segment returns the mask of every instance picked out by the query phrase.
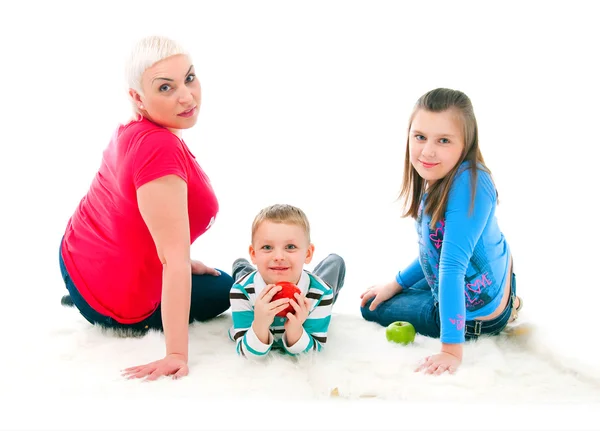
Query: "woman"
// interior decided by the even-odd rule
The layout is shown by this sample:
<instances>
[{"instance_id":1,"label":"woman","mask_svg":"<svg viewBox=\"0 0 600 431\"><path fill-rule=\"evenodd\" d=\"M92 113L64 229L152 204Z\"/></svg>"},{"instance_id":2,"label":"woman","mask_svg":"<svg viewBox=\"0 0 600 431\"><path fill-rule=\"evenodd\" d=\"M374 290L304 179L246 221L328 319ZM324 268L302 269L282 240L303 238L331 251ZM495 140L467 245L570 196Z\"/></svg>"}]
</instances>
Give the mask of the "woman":
<instances>
[{"instance_id":1,"label":"woman","mask_svg":"<svg viewBox=\"0 0 600 431\"><path fill-rule=\"evenodd\" d=\"M136 118L117 129L103 155L101 165L87 193L68 222L60 250L60 268L69 294L62 303L73 303L90 323L109 328L121 328L143 333L151 329L165 330L166 356L154 362L125 370L124 375L134 378L147 377L150 381L166 374L179 378L188 374L188 324L195 320L203 321L217 316L230 308L229 292L233 282L231 277L190 258L190 245L212 225L218 211L218 203L209 180L181 138L182 131L196 125L202 92L190 56L174 41L159 37L150 37L140 41L134 48L127 67L129 91Z\"/></svg>"}]
</instances>

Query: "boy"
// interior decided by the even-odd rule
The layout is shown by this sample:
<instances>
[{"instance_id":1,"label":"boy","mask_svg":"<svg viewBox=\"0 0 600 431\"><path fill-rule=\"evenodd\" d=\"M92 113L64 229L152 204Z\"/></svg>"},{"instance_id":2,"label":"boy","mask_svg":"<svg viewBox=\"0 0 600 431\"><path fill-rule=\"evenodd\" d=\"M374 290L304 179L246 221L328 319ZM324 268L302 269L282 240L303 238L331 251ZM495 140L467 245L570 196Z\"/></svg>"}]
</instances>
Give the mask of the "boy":
<instances>
[{"instance_id":1,"label":"boy","mask_svg":"<svg viewBox=\"0 0 600 431\"><path fill-rule=\"evenodd\" d=\"M344 282L345 264L340 256L331 254L318 264L312 273L302 268L311 262L315 247L310 241L310 227L306 216L302 210L290 205L277 204L264 209L256 216L252 225L252 239L249 251L252 263L256 265L257 270L245 259L237 259L233 265L233 277L236 281L230 292L233 322L229 335L236 344L236 350L240 356L258 358L265 357L273 347L294 356L313 350L320 351L326 342L332 307ZM282 281L291 282L300 289L301 294L296 293L293 299L282 298L271 302L272 298L282 288L275 284ZM288 312L285 318L275 315L289 306L293 307L294 312Z\"/></svg>"}]
</instances>

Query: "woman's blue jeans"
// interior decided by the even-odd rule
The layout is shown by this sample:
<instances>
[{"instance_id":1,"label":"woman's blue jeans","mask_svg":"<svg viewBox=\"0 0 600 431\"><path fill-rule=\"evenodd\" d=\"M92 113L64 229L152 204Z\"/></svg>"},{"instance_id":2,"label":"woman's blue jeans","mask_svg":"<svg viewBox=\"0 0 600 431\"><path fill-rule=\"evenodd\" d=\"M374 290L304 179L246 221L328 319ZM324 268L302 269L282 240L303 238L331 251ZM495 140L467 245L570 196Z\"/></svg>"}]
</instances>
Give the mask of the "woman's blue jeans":
<instances>
[{"instance_id":1,"label":"woman's blue jeans","mask_svg":"<svg viewBox=\"0 0 600 431\"><path fill-rule=\"evenodd\" d=\"M230 306L229 294L233 283L232 277L219 269L220 276L192 274L191 304L189 322L209 320L225 312ZM59 248L59 261L62 277L73 303L85 319L92 323L106 328L119 329L127 329L133 332L146 332L150 329L163 330L160 304L150 316L139 322L131 324L123 324L108 316L102 315L91 307L83 298L72 281L65 265Z\"/></svg>"}]
</instances>

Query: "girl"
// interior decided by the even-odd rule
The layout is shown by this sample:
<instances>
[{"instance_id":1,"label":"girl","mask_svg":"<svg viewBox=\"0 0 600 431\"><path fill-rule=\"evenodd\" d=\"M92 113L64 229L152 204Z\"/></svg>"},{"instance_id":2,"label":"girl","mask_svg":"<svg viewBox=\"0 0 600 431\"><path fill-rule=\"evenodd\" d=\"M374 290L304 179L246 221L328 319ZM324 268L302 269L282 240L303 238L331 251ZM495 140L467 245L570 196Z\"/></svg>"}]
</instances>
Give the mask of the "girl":
<instances>
[{"instance_id":1,"label":"girl","mask_svg":"<svg viewBox=\"0 0 600 431\"><path fill-rule=\"evenodd\" d=\"M516 286L509 246L497 223L496 217L497 193L489 170L486 166L479 148L477 124L470 99L461 91L439 88L426 93L418 100L410 118L403 181L400 197L404 199L405 207L404 217L409 216L415 219L419 242L419 257L387 284L372 286L361 295L361 312L364 318L386 326L395 321L409 321L419 334L442 339L441 352L424 359L416 370L432 374L453 373L462 362L464 340L475 339L480 335L495 335L501 332L521 307L521 299L515 296Z\"/></svg>"}]
</instances>

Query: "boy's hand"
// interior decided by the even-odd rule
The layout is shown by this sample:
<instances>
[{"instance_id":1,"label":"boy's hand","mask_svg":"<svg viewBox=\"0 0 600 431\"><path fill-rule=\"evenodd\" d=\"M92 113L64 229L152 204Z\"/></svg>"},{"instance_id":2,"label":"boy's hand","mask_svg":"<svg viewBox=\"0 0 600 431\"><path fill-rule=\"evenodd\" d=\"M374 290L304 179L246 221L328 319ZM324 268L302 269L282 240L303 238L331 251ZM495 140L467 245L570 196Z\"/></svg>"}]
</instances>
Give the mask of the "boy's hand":
<instances>
[{"instance_id":1,"label":"boy's hand","mask_svg":"<svg viewBox=\"0 0 600 431\"><path fill-rule=\"evenodd\" d=\"M287 344L290 346L294 345L300 338L303 332L303 324L307 319L310 309L310 301L303 295L297 293L293 294L296 300L290 300L290 304L294 309L295 313L287 313L287 320L284 325L286 340Z\"/></svg>"},{"instance_id":2,"label":"boy's hand","mask_svg":"<svg viewBox=\"0 0 600 431\"><path fill-rule=\"evenodd\" d=\"M274 320L275 315L279 312L285 309L290 301L289 298L283 298L270 302L275 294L283 288L274 284L269 284L262 290L257 299L254 306L254 320L252 326L256 334L263 343L267 344L268 336L269 329Z\"/></svg>"}]
</instances>

